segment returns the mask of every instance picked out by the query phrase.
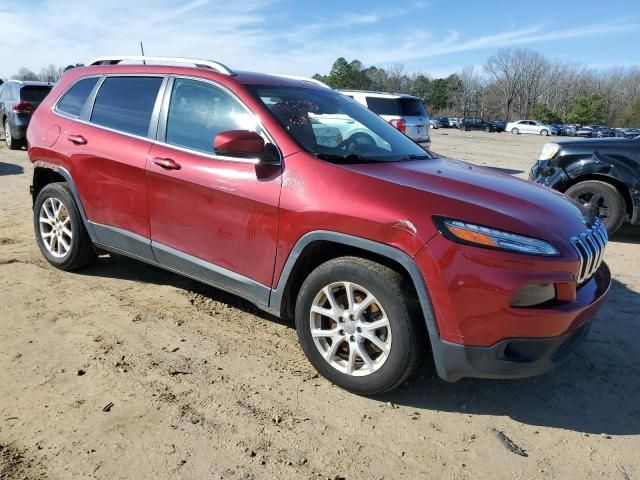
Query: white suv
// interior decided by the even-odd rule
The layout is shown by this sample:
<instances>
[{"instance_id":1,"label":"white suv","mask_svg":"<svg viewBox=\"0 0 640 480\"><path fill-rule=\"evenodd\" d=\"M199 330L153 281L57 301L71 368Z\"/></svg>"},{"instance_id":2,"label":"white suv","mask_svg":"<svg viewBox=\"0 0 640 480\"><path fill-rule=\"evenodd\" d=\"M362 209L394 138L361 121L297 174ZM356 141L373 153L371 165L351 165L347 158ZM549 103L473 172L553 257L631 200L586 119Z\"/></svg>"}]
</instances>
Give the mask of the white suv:
<instances>
[{"instance_id":1,"label":"white suv","mask_svg":"<svg viewBox=\"0 0 640 480\"><path fill-rule=\"evenodd\" d=\"M377 92L354 90L340 90L343 94L355 100L383 118L414 141L424 148L430 147L431 141L429 134L429 116L421 98L405 94Z\"/></svg>"}]
</instances>

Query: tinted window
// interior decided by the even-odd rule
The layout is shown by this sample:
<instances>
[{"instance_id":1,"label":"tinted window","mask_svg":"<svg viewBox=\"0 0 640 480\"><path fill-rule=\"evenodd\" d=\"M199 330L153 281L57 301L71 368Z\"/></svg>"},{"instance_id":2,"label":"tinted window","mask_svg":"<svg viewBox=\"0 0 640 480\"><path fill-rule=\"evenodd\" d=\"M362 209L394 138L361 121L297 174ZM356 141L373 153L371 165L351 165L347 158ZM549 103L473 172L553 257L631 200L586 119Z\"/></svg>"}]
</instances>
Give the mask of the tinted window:
<instances>
[{"instance_id":1,"label":"tinted window","mask_svg":"<svg viewBox=\"0 0 640 480\"><path fill-rule=\"evenodd\" d=\"M90 122L106 127L141 136L147 135L154 104L162 81L161 77L113 77L105 79L97 94Z\"/></svg>"},{"instance_id":2,"label":"tinted window","mask_svg":"<svg viewBox=\"0 0 640 480\"><path fill-rule=\"evenodd\" d=\"M372 97L367 97L367 103L370 110L379 115L417 116L426 116L427 113L421 101L417 99L407 98L392 99L388 98Z\"/></svg>"},{"instance_id":3,"label":"tinted window","mask_svg":"<svg viewBox=\"0 0 640 480\"><path fill-rule=\"evenodd\" d=\"M20 99L27 101L31 103L41 103L51 90L52 86L46 86L26 85L21 88L20 93Z\"/></svg>"},{"instance_id":4,"label":"tinted window","mask_svg":"<svg viewBox=\"0 0 640 480\"><path fill-rule=\"evenodd\" d=\"M99 78L95 77L93 78L89 78L78 81L62 98L58 104L57 109L68 114L75 116L79 116L86 101Z\"/></svg>"},{"instance_id":5,"label":"tinted window","mask_svg":"<svg viewBox=\"0 0 640 480\"><path fill-rule=\"evenodd\" d=\"M241 104L227 93L211 84L192 80L177 78L174 83L167 120L166 135L166 142L170 144L209 153L213 153L213 144L215 136L221 132L229 130L250 130L257 131L257 123L254 116L247 111Z\"/></svg>"}]
</instances>

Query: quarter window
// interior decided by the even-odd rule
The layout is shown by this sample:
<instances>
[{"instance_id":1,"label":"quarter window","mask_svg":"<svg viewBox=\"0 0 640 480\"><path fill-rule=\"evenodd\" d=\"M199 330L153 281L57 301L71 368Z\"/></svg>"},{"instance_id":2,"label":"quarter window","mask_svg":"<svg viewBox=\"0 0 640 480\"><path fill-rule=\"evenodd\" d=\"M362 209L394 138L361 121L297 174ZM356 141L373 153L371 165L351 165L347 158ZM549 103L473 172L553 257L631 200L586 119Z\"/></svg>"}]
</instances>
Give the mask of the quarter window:
<instances>
[{"instance_id":1,"label":"quarter window","mask_svg":"<svg viewBox=\"0 0 640 480\"><path fill-rule=\"evenodd\" d=\"M249 130L259 132L258 125L254 115L250 114L238 101L221 89L211 84L194 80L177 78L174 82L167 119L166 134L166 143L207 153L213 153L214 137L225 130Z\"/></svg>"},{"instance_id":2,"label":"quarter window","mask_svg":"<svg viewBox=\"0 0 640 480\"><path fill-rule=\"evenodd\" d=\"M80 80L72 86L70 90L68 90L59 102L56 108L61 112L77 117L81 115L80 114L88 97L89 96L98 80L97 76Z\"/></svg>"},{"instance_id":3,"label":"quarter window","mask_svg":"<svg viewBox=\"0 0 640 480\"><path fill-rule=\"evenodd\" d=\"M140 136L147 136L154 105L163 79L159 77L108 77L102 84L97 94L91 118L92 123L124 132Z\"/></svg>"}]
</instances>

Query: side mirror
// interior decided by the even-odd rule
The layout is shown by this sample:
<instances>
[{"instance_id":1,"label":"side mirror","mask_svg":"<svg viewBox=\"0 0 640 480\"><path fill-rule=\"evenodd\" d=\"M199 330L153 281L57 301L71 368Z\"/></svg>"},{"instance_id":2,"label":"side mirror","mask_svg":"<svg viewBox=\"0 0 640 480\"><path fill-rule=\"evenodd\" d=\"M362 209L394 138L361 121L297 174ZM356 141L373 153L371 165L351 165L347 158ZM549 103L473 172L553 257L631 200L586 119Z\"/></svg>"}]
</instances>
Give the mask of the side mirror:
<instances>
[{"instance_id":1,"label":"side mirror","mask_svg":"<svg viewBox=\"0 0 640 480\"><path fill-rule=\"evenodd\" d=\"M214 152L219 155L232 157L245 158L261 158L265 148L265 143L263 138L255 132L244 130L229 130L217 134L214 140Z\"/></svg>"}]
</instances>

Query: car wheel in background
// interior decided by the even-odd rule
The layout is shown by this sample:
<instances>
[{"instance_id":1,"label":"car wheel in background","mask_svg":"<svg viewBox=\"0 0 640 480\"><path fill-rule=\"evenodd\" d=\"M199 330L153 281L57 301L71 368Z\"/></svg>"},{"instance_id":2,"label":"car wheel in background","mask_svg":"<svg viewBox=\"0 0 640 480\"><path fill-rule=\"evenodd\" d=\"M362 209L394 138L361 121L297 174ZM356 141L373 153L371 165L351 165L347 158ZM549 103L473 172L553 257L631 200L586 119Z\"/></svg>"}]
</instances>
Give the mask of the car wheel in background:
<instances>
[{"instance_id":1,"label":"car wheel in background","mask_svg":"<svg viewBox=\"0 0 640 480\"><path fill-rule=\"evenodd\" d=\"M90 264L96 259L97 255L92 242L86 230L77 206L66 183L52 183L45 186L38 195L34 206L34 228L38 245L43 255L48 262L59 269L67 271L75 270Z\"/></svg>"},{"instance_id":2,"label":"car wheel in background","mask_svg":"<svg viewBox=\"0 0 640 480\"><path fill-rule=\"evenodd\" d=\"M598 216L603 222L609 233L612 234L620 228L624 221L626 210L626 206L625 201L621 193L612 185L605 182L593 180L589 180L575 184L566 191L566 195L583 205L586 208L594 215Z\"/></svg>"},{"instance_id":3,"label":"car wheel in background","mask_svg":"<svg viewBox=\"0 0 640 480\"><path fill-rule=\"evenodd\" d=\"M487 133L490 133L491 131L490 127L485 127L484 131Z\"/></svg>"},{"instance_id":4,"label":"car wheel in background","mask_svg":"<svg viewBox=\"0 0 640 480\"><path fill-rule=\"evenodd\" d=\"M8 119L5 120L4 129L5 141L7 145L10 150L17 150L22 148L22 142L13 138L11 134L10 124Z\"/></svg>"},{"instance_id":5,"label":"car wheel in background","mask_svg":"<svg viewBox=\"0 0 640 480\"><path fill-rule=\"evenodd\" d=\"M542 136L546 136L548 135L548 131L546 129L542 129L540 132L541 137Z\"/></svg>"},{"instance_id":6,"label":"car wheel in background","mask_svg":"<svg viewBox=\"0 0 640 480\"><path fill-rule=\"evenodd\" d=\"M514 127L514 128L511 129L511 133L515 135L519 134L519 129Z\"/></svg>"},{"instance_id":7,"label":"car wheel in background","mask_svg":"<svg viewBox=\"0 0 640 480\"><path fill-rule=\"evenodd\" d=\"M409 295L413 288L402 274L375 262L357 257L341 257L329 261L316 268L304 281L297 298L295 320L299 340L306 355L318 372L336 385L358 394L373 395L389 391L407 380L419 365L426 343L420 312L416 307L418 303Z\"/></svg>"}]
</instances>

